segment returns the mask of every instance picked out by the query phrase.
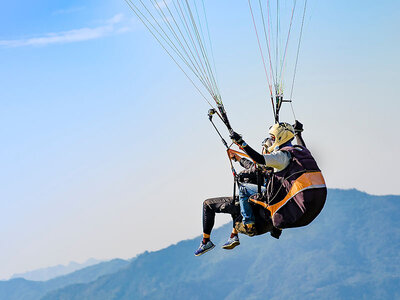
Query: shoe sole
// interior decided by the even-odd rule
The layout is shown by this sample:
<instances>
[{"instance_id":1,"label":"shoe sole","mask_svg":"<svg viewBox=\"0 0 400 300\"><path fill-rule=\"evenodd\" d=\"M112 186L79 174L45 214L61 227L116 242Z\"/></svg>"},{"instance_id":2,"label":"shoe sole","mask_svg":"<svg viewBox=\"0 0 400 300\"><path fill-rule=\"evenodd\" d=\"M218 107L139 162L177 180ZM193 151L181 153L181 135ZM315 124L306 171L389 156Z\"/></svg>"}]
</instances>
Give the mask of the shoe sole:
<instances>
[{"instance_id":1,"label":"shoe sole","mask_svg":"<svg viewBox=\"0 0 400 300\"><path fill-rule=\"evenodd\" d=\"M239 243L241 242L236 241L228 245L222 246L223 249L231 250L232 249L241 244Z\"/></svg>"},{"instance_id":2,"label":"shoe sole","mask_svg":"<svg viewBox=\"0 0 400 300\"><path fill-rule=\"evenodd\" d=\"M214 244L213 246L206 250L198 254L195 254L196 258L198 256L200 256L206 253L211 250L216 246Z\"/></svg>"}]
</instances>

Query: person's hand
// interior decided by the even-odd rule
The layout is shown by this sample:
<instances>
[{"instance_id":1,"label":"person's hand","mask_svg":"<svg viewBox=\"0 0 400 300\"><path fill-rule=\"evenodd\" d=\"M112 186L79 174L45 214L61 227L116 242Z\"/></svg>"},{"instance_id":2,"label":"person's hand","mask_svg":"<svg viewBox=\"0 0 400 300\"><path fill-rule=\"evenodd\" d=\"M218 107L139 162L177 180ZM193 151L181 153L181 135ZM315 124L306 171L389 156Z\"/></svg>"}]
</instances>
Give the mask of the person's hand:
<instances>
[{"instance_id":1,"label":"person's hand","mask_svg":"<svg viewBox=\"0 0 400 300\"><path fill-rule=\"evenodd\" d=\"M244 142L241 135L233 131L230 133L230 137L234 143L239 144L237 145L242 145Z\"/></svg>"},{"instance_id":2,"label":"person's hand","mask_svg":"<svg viewBox=\"0 0 400 300\"><path fill-rule=\"evenodd\" d=\"M293 126L294 129L296 134L299 133L303 132L303 124L301 123L297 120L295 120L295 124Z\"/></svg>"},{"instance_id":3,"label":"person's hand","mask_svg":"<svg viewBox=\"0 0 400 300\"><path fill-rule=\"evenodd\" d=\"M235 153L230 150L228 151L230 159L232 159L234 161L240 161L241 157Z\"/></svg>"}]
</instances>

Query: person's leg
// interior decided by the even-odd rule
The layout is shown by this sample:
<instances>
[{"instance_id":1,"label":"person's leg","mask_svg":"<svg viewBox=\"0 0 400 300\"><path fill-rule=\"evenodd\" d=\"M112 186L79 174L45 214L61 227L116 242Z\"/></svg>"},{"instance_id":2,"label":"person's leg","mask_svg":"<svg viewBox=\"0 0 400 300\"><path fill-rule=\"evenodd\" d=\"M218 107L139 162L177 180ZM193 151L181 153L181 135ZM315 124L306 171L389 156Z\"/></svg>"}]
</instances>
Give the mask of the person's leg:
<instances>
[{"instance_id":1,"label":"person's leg","mask_svg":"<svg viewBox=\"0 0 400 300\"><path fill-rule=\"evenodd\" d=\"M222 248L225 249L230 250L234 248L239 245L240 245L239 236L238 237L238 232L234 227L229 238L223 245Z\"/></svg>"},{"instance_id":2,"label":"person's leg","mask_svg":"<svg viewBox=\"0 0 400 300\"><path fill-rule=\"evenodd\" d=\"M239 187L239 195L240 211L243 218L243 224L254 224L255 220L253 212L250 204L248 200L250 196L258 192L258 186L254 184L245 183L241 183Z\"/></svg>"},{"instance_id":3,"label":"person's leg","mask_svg":"<svg viewBox=\"0 0 400 300\"><path fill-rule=\"evenodd\" d=\"M254 194L258 193L258 185L249 183L245 183L240 185L239 190L239 201L241 210L241 214L243 218L243 222L239 223L237 228L241 232L246 234L250 236L253 236L257 234L255 223L255 217L251 206L249 202L249 198ZM261 191L263 192L265 191L265 187L261 187Z\"/></svg>"},{"instance_id":4,"label":"person's leg","mask_svg":"<svg viewBox=\"0 0 400 300\"><path fill-rule=\"evenodd\" d=\"M213 228L215 220L215 213L227 213L232 215L232 219L235 220L240 214L240 209L238 205L235 205L235 202L232 197L218 197L214 198L208 199L203 202L203 239L198 249L196 250L195 255L198 256L203 254L214 248L215 245L211 242L210 238L211 232Z\"/></svg>"},{"instance_id":5,"label":"person's leg","mask_svg":"<svg viewBox=\"0 0 400 300\"><path fill-rule=\"evenodd\" d=\"M215 220L215 213L227 213L232 215L233 220L237 218L240 213L239 207L235 203L231 197L219 197L215 198L206 199L203 203L203 233L209 236L213 228Z\"/></svg>"},{"instance_id":6,"label":"person's leg","mask_svg":"<svg viewBox=\"0 0 400 300\"><path fill-rule=\"evenodd\" d=\"M233 227L231 234L230 238L231 236L231 238L235 236L238 236L238 233L236 229L234 228Z\"/></svg>"}]
</instances>

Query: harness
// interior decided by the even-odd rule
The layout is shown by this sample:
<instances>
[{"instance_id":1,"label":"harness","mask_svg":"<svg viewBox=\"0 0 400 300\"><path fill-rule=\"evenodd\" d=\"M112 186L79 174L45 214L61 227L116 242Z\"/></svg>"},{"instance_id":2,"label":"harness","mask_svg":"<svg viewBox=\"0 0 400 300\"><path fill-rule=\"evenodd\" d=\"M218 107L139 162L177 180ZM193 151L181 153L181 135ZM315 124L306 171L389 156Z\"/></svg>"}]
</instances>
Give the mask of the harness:
<instances>
[{"instance_id":1,"label":"harness","mask_svg":"<svg viewBox=\"0 0 400 300\"><path fill-rule=\"evenodd\" d=\"M250 201L261 206L270 211L271 217L288 202L300 193L310 189L321 188L326 187L324 177L316 164L304 162L311 159L314 160L311 155L300 158L295 156L292 150L291 151L292 157L286 171L277 178L281 177L281 183L278 189L274 192L274 196L266 199L265 195L261 199L256 197L250 197ZM286 184L287 192L284 198L276 203L271 204L278 195L283 186ZM292 176L299 176L292 182L289 181ZM302 147L295 145L293 149L299 148L303 149ZM275 176L272 173L271 182ZM271 183L271 187L274 188L273 183ZM288 182L290 182L290 185L288 188ZM310 169L307 169L307 164Z\"/></svg>"},{"instance_id":2,"label":"harness","mask_svg":"<svg viewBox=\"0 0 400 300\"><path fill-rule=\"evenodd\" d=\"M290 190L287 194L284 199L272 205L266 202L255 199L251 197L249 200L256 204L260 205L271 212L272 217L278 210L299 193L309 189L326 187L324 179L320 171L316 172L315 171L307 172L307 171L300 176L300 177L295 180Z\"/></svg>"}]
</instances>

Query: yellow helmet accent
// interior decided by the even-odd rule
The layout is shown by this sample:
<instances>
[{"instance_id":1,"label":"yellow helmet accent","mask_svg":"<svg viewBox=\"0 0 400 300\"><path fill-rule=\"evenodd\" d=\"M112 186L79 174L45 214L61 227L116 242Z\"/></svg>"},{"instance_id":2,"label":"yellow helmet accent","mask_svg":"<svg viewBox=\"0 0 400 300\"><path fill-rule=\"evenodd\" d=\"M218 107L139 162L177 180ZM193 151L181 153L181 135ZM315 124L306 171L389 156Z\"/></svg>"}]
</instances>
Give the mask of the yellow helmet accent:
<instances>
[{"instance_id":1,"label":"yellow helmet accent","mask_svg":"<svg viewBox=\"0 0 400 300\"><path fill-rule=\"evenodd\" d=\"M275 148L280 146L290 141L294 138L294 130L293 126L288 123L276 123L270 128L269 133L275 140L274 141L273 145L268 148L268 152L272 152Z\"/></svg>"}]
</instances>

